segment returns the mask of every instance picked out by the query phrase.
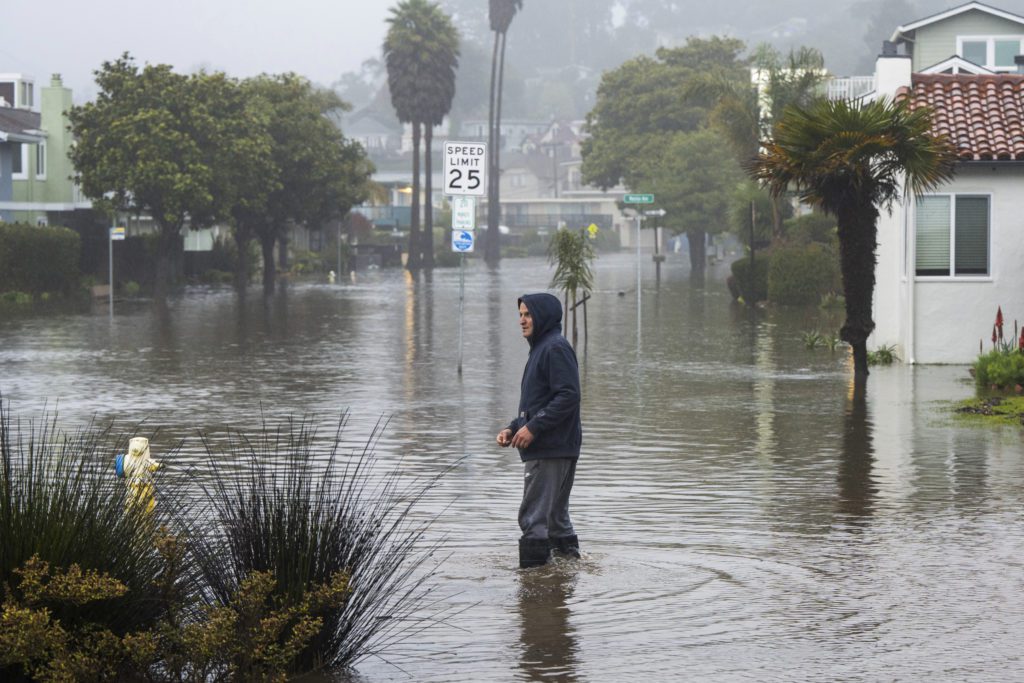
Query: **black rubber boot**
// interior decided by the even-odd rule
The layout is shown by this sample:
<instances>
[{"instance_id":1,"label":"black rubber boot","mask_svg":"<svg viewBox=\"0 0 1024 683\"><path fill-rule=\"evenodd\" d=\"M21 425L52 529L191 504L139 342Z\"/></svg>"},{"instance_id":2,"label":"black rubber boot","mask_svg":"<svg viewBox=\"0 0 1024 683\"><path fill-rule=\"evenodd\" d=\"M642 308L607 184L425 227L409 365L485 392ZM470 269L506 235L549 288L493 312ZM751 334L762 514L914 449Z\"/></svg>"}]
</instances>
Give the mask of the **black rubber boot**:
<instances>
[{"instance_id":1,"label":"black rubber boot","mask_svg":"<svg viewBox=\"0 0 1024 683\"><path fill-rule=\"evenodd\" d=\"M520 568L528 568L541 566L547 563L550 559L550 548L548 539L519 538L519 552Z\"/></svg>"},{"instance_id":2,"label":"black rubber boot","mask_svg":"<svg viewBox=\"0 0 1024 683\"><path fill-rule=\"evenodd\" d=\"M552 549L562 555L577 559L581 557L578 538L577 534L570 536L550 539Z\"/></svg>"}]
</instances>

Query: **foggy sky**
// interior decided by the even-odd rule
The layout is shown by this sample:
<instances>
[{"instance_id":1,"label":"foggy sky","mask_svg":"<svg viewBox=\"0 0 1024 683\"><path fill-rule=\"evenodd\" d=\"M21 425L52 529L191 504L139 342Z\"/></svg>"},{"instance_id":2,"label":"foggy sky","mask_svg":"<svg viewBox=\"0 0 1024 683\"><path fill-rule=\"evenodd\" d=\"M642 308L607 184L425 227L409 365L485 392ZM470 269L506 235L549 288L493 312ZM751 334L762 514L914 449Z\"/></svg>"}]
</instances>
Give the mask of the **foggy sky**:
<instances>
[{"instance_id":1,"label":"foggy sky","mask_svg":"<svg viewBox=\"0 0 1024 683\"><path fill-rule=\"evenodd\" d=\"M146 63L167 63L183 74L199 69L222 70L235 77L294 71L321 85L330 86L343 72L357 70L364 59L378 57L387 26L384 21L393 0L88 0L2 0L3 14L0 24L0 73L18 73L34 77L37 89L49 84L51 74L60 73L65 84L73 89L76 104L92 99L97 94L92 73L105 61L113 60L128 50L140 66Z\"/></svg>"}]
</instances>

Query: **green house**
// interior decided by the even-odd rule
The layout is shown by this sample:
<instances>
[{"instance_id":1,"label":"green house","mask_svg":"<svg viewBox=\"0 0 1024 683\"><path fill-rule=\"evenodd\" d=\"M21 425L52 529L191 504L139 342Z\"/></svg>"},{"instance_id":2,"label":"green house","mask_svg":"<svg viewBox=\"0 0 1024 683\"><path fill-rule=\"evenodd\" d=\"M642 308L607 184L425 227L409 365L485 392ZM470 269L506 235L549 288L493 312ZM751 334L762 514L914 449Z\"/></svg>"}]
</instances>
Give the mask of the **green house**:
<instances>
[{"instance_id":1,"label":"green house","mask_svg":"<svg viewBox=\"0 0 1024 683\"><path fill-rule=\"evenodd\" d=\"M73 168L67 154L72 142L66 112L72 107L72 92L62 84L60 74L54 74L48 87L38 90L38 104L26 99L18 108L38 111L39 124L37 133L41 139L34 144L21 144L15 164L20 172L14 173L9 208L12 220L35 224L68 223L61 215L78 210L91 208L91 202L82 196L72 179ZM8 77L0 76L0 93L7 87L28 94L33 92L31 80L14 74Z\"/></svg>"},{"instance_id":2,"label":"green house","mask_svg":"<svg viewBox=\"0 0 1024 683\"><path fill-rule=\"evenodd\" d=\"M956 66L961 60L982 69L963 69L978 73L992 72L1017 73L1015 57L1024 53L1024 17L977 2L970 2L896 28L891 39L900 53L911 56L913 73L960 72ZM952 66L952 70L937 67L941 65Z\"/></svg>"}]
</instances>

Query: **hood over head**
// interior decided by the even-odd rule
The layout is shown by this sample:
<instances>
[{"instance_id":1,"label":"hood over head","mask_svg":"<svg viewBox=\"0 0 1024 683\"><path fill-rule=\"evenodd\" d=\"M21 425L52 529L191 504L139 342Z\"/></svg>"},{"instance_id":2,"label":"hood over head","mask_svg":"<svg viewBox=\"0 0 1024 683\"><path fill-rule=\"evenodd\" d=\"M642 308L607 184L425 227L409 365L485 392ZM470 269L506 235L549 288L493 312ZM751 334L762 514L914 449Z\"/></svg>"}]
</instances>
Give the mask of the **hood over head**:
<instances>
[{"instance_id":1,"label":"hood over head","mask_svg":"<svg viewBox=\"0 0 1024 683\"><path fill-rule=\"evenodd\" d=\"M522 295L517 301L517 311L519 304L525 304L533 320L533 333L527 340L532 347L535 342L553 331L561 332L562 310L561 304L557 297L548 293L535 293Z\"/></svg>"}]
</instances>

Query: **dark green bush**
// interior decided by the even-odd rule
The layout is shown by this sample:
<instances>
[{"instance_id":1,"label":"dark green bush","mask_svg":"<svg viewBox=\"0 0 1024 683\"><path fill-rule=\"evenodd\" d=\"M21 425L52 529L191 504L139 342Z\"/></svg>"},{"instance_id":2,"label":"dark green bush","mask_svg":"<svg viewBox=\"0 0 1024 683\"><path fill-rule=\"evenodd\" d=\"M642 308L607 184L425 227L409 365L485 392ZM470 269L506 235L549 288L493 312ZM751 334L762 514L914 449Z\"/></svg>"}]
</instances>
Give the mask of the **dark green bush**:
<instances>
[{"instance_id":1,"label":"dark green bush","mask_svg":"<svg viewBox=\"0 0 1024 683\"><path fill-rule=\"evenodd\" d=\"M834 243L837 238L837 224L834 217L821 213L816 212L792 218L784 222L784 230L787 242L793 245L803 245L811 243L817 243L829 245Z\"/></svg>"},{"instance_id":2,"label":"dark green bush","mask_svg":"<svg viewBox=\"0 0 1024 683\"><path fill-rule=\"evenodd\" d=\"M747 304L753 304L767 299L768 287L768 269L769 253L760 253L755 256L753 277L751 273L750 258L746 257L733 262L731 268L735 285L739 294Z\"/></svg>"},{"instance_id":3,"label":"dark green bush","mask_svg":"<svg viewBox=\"0 0 1024 683\"><path fill-rule=\"evenodd\" d=\"M767 277L767 290L768 298L773 304L792 305L803 305L818 304L823 296L840 288L839 263L833 251L820 244L812 243L805 246L784 247L774 250L770 258Z\"/></svg>"},{"instance_id":4,"label":"dark green bush","mask_svg":"<svg viewBox=\"0 0 1024 683\"><path fill-rule=\"evenodd\" d=\"M49 292L71 293L77 285L79 274L80 239L78 234L68 228L36 226L19 223L0 223L0 292L15 290L38 294Z\"/></svg>"},{"instance_id":5,"label":"dark green bush","mask_svg":"<svg viewBox=\"0 0 1024 683\"><path fill-rule=\"evenodd\" d=\"M974 373L977 386L982 389L996 388L1001 389L1013 388L1017 385L1024 385L1024 354L1017 350L1001 350L997 349L979 356L974 365Z\"/></svg>"}]
</instances>

